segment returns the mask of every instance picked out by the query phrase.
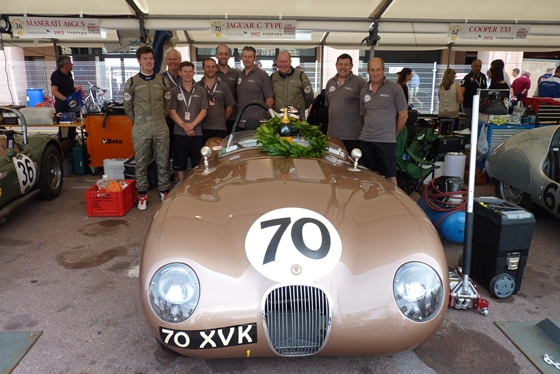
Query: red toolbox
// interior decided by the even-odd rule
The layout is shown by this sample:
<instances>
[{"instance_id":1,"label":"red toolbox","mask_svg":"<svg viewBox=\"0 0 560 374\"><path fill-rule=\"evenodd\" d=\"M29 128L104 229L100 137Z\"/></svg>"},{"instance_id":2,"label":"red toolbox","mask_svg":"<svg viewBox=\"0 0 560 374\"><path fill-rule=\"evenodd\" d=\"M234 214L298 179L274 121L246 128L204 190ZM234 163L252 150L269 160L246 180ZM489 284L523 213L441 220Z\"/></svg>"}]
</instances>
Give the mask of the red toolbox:
<instances>
[{"instance_id":1,"label":"red toolbox","mask_svg":"<svg viewBox=\"0 0 560 374\"><path fill-rule=\"evenodd\" d=\"M136 201L136 184L134 179L127 179L119 182L125 182L126 186L123 191L117 192L108 192L104 190L100 190L96 184L85 191L87 215L91 217L100 216L118 217L123 216L129 211Z\"/></svg>"},{"instance_id":2,"label":"red toolbox","mask_svg":"<svg viewBox=\"0 0 560 374\"><path fill-rule=\"evenodd\" d=\"M127 159L135 154L132 141L132 130L133 124L127 115L108 115L107 120L104 125L105 114L99 113L88 114L85 120L85 128L87 135L86 141L90 167L104 167L104 159L111 158L122 158Z\"/></svg>"}]
</instances>

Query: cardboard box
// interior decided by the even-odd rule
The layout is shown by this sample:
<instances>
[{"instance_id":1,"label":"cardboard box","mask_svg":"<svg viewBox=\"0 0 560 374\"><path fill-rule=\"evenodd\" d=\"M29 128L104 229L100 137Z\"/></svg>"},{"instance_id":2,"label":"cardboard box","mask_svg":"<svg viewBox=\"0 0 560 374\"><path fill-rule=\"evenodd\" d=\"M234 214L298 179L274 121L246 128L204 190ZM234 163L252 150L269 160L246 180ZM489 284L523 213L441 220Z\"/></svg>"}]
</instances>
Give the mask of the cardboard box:
<instances>
[{"instance_id":1,"label":"cardboard box","mask_svg":"<svg viewBox=\"0 0 560 374\"><path fill-rule=\"evenodd\" d=\"M55 112L54 108L46 107L34 107L30 108L23 108L19 110L25 118L27 124L30 125L40 124L43 125L50 125L54 124L58 122L58 118L55 119Z\"/></svg>"},{"instance_id":2,"label":"cardboard box","mask_svg":"<svg viewBox=\"0 0 560 374\"><path fill-rule=\"evenodd\" d=\"M76 121L76 113L72 112L69 112L65 113L58 113L57 115L59 123L72 123Z\"/></svg>"},{"instance_id":3,"label":"cardboard box","mask_svg":"<svg viewBox=\"0 0 560 374\"><path fill-rule=\"evenodd\" d=\"M97 185L92 186L87 190L85 192L87 215L91 217L99 216L120 217L125 215L136 202L136 193L135 180L127 179L122 181L127 183L127 186L120 192L108 192L98 189Z\"/></svg>"}]
</instances>

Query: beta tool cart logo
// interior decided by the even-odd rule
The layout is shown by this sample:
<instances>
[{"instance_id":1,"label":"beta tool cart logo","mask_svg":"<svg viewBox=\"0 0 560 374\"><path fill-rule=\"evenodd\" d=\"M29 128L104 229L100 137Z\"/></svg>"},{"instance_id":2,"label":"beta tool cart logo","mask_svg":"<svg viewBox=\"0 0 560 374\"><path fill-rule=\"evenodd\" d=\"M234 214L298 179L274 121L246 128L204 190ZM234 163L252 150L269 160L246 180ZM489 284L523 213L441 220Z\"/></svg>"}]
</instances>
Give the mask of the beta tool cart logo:
<instances>
[{"instance_id":1,"label":"beta tool cart logo","mask_svg":"<svg viewBox=\"0 0 560 374\"><path fill-rule=\"evenodd\" d=\"M120 139L104 139L106 138L102 139L102 144L121 144L124 142Z\"/></svg>"}]
</instances>

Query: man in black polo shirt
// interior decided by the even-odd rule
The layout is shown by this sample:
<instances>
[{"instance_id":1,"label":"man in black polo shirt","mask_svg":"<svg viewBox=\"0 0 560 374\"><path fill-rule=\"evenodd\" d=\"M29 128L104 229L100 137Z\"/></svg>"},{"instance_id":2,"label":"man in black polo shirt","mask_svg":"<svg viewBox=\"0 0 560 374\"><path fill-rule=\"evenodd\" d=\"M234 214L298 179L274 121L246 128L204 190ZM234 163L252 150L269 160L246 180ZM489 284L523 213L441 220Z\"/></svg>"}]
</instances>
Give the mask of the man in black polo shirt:
<instances>
[{"instance_id":1,"label":"man in black polo shirt","mask_svg":"<svg viewBox=\"0 0 560 374\"><path fill-rule=\"evenodd\" d=\"M57 58L57 69L51 74L51 89L52 93L55 98L55 109L56 113L65 113L70 111L68 105L65 101L66 98L74 93L78 89L76 89L71 71L73 67L73 64L70 57L66 55L62 55ZM68 127L68 137L71 141L75 138L76 132L76 127Z\"/></svg>"},{"instance_id":2,"label":"man in black polo shirt","mask_svg":"<svg viewBox=\"0 0 560 374\"><path fill-rule=\"evenodd\" d=\"M477 92L478 89L487 89L487 79L485 75L481 71L482 65L482 61L476 58L471 65L471 72L467 74L464 78L461 83L461 87L463 91L463 95L464 99L463 104L463 111L466 115L467 124L471 127L472 113L473 101L473 97Z\"/></svg>"}]
</instances>

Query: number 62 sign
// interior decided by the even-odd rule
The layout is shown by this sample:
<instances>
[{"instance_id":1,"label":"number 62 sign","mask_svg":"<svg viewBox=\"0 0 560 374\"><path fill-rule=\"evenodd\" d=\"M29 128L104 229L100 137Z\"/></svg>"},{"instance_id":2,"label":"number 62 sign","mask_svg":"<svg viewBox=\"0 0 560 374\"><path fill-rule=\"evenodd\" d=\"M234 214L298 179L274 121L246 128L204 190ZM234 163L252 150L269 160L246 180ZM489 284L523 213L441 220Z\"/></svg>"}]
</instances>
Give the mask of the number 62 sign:
<instances>
[{"instance_id":1,"label":"number 62 sign","mask_svg":"<svg viewBox=\"0 0 560 374\"><path fill-rule=\"evenodd\" d=\"M307 282L314 281L330 273L340 260L342 249L341 239L335 227L323 216L311 210L291 207L287 208L276 209L261 216L253 223L246 236L245 245L247 257L254 268L267 278L280 282Z\"/></svg>"}]
</instances>

